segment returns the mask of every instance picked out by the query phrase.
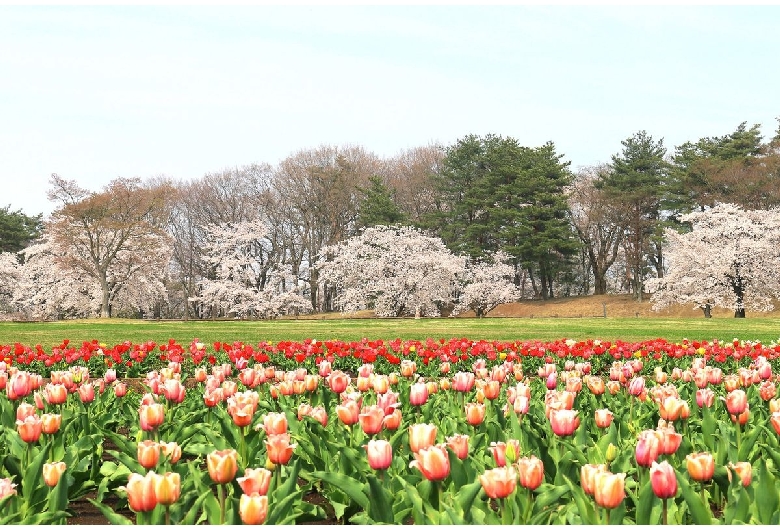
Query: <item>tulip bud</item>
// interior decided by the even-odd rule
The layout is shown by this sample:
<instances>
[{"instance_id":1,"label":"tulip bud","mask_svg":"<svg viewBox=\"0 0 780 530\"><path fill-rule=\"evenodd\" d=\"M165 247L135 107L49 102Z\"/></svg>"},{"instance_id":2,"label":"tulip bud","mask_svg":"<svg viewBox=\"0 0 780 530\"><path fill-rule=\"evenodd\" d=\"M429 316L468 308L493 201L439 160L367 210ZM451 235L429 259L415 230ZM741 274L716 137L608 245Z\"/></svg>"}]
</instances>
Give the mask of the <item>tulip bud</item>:
<instances>
[{"instance_id":1,"label":"tulip bud","mask_svg":"<svg viewBox=\"0 0 780 530\"><path fill-rule=\"evenodd\" d=\"M43 478L47 486L54 487L58 484L60 478L67 468L65 462L55 462L53 463L43 463Z\"/></svg>"},{"instance_id":2,"label":"tulip bud","mask_svg":"<svg viewBox=\"0 0 780 530\"><path fill-rule=\"evenodd\" d=\"M605 458L607 462L608 463L612 463L617 457L618 453L617 448L613 443L609 443L609 444L606 451Z\"/></svg>"}]
</instances>

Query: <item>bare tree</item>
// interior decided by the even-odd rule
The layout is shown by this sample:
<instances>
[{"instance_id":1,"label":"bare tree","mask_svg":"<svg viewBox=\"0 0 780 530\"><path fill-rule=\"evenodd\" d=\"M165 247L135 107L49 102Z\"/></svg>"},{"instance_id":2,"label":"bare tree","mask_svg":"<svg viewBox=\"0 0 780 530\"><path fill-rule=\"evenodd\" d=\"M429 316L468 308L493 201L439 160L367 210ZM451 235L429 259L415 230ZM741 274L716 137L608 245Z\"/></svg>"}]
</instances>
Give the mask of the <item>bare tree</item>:
<instances>
[{"instance_id":1,"label":"bare tree","mask_svg":"<svg viewBox=\"0 0 780 530\"><path fill-rule=\"evenodd\" d=\"M300 264L293 264L293 270L299 273L305 269L308 273L309 293L312 305L317 310L330 310L330 294L326 285L324 297L320 296L319 272L312 266L321 248L334 244L355 234L360 202L362 197L360 189L367 186L369 177L378 173L381 168L379 158L357 146L338 147L334 146L322 146L316 149L300 151L281 162L277 170L274 184L277 206L287 213L290 223L297 229L288 229L289 235L299 239L301 246L295 248L295 259L300 258ZM294 248L288 244L289 251Z\"/></svg>"},{"instance_id":2,"label":"bare tree","mask_svg":"<svg viewBox=\"0 0 780 530\"><path fill-rule=\"evenodd\" d=\"M604 191L596 188L595 183L599 177L600 172L605 171L605 167L589 167L579 171L573 184L569 189L569 203L574 228L580 240L594 279L594 294L607 294L607 273L616 261L625 232L624 221L621 216L621 210L612 198L608 197Z\"/></svg>"},{"instance_id":3,"label":"bare tree","mask_svg":"<svg viewBox=\"0 0 780 530\"><path fill-rule=\"evenodd\" d=\"M160 220L167 218L167 198L171 195L168 186L144 186L139 179L118 178L110 182L102 192L91 192L79 187L76 183L53 174L50 180L49 199L60 204L44 227L51 233L53 243L61 251L56 258L63 266L77 270L98 282L101 290L100 316L106 318L111 316L111 304L125 287L135 279L148 273L167 269L167 257L160 249L169 243Z\"/></svg>"}]
</instances>

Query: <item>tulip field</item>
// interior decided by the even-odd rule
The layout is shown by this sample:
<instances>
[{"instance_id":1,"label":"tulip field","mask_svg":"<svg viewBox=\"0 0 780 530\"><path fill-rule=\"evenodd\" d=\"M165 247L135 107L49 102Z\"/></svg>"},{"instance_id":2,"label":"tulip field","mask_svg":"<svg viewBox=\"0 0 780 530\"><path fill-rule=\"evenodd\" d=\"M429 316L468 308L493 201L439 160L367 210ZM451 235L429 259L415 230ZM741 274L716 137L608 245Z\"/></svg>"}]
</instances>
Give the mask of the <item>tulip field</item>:
<instances>
[{"instance_id":1,"label":"tulip field","mask_svg":"<svg viewBox=\"0 0 780 530\"><path fill-rule=\"evenodd\" d=\"M460 338L409 340L234 342L203 343L196 338L189 342L62 343L53 348L0 343L0 524L64 524L77 515L73 504L88 502L113 524L544 524L780 524L780 400L780 344L746 340L618 341L596 340L506 341Z\"/></svg>"}]
</instances>

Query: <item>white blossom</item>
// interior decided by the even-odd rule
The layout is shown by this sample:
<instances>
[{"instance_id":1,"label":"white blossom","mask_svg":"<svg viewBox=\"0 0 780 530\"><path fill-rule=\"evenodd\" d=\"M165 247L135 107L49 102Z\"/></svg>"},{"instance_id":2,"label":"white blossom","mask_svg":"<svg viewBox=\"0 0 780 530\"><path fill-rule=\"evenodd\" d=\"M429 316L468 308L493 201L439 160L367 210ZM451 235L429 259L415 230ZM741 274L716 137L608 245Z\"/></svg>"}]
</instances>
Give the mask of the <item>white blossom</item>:
<instances>
[{"instance_id":1,"label":"white blossom","mask_svg":"<svg viewBox=\"0 0 780 530\"><path fill-rule=\"evenodd\" d=\"M656 310L672 304L693 304L695 308L718 307L731 309L744 315L745 309L761 312L773 310L772 301L780 292L780 210L742 210L733 204L720 204L708 210L684 215L681 220L692 224L692 231L682 234L668 228L665 235L668 241L666 256L669 271L663 278L653 279L648 284Z\"/></svg>"}]
</instances>

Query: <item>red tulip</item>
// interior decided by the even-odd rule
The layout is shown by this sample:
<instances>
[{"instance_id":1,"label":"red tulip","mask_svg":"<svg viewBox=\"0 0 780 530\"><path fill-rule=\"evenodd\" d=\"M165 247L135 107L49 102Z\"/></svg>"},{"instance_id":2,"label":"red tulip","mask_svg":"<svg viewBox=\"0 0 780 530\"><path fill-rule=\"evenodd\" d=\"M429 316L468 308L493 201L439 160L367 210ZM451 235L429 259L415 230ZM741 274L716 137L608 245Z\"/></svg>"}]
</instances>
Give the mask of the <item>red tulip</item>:
<instances>
[{"instance_id":1,"label":"red tulip","mask_svg":"<svg viewBox=\"0 0 780 530\"><path fill-rule=\"evenodd\" d=\"M640 433L639 436L635 452L636 461L638 465L645 467L650 467L652 463L656 460L660 451L660 440L656 431L652 430L645 430Z\"/></svg>"},{"instance_id":2,"label":"red tulip","mask_svg":"<svg viewBox=\"0 0 780 530\"><path fill-rule=\"evenodd\" d=\"M439 481L444 479L449 475L450 469L449 456L445 444L440 444L421 449L414 453L415 459L410 465L410 467L417 467L428 481Z\"/></svg>"},{"instance_id":3,"label":"red tulip","mask_svg":"<svg viewBox=\"0 0 780 530\"><path fill-rule=\"evenodd\" d=\"M650 474L651 483L654 494L659 498L664 499L674 497L677 492L677 481L674 469L668 462L664 461L660 463L654 462L651 463Z\"/></svg>"}]
</instances>

